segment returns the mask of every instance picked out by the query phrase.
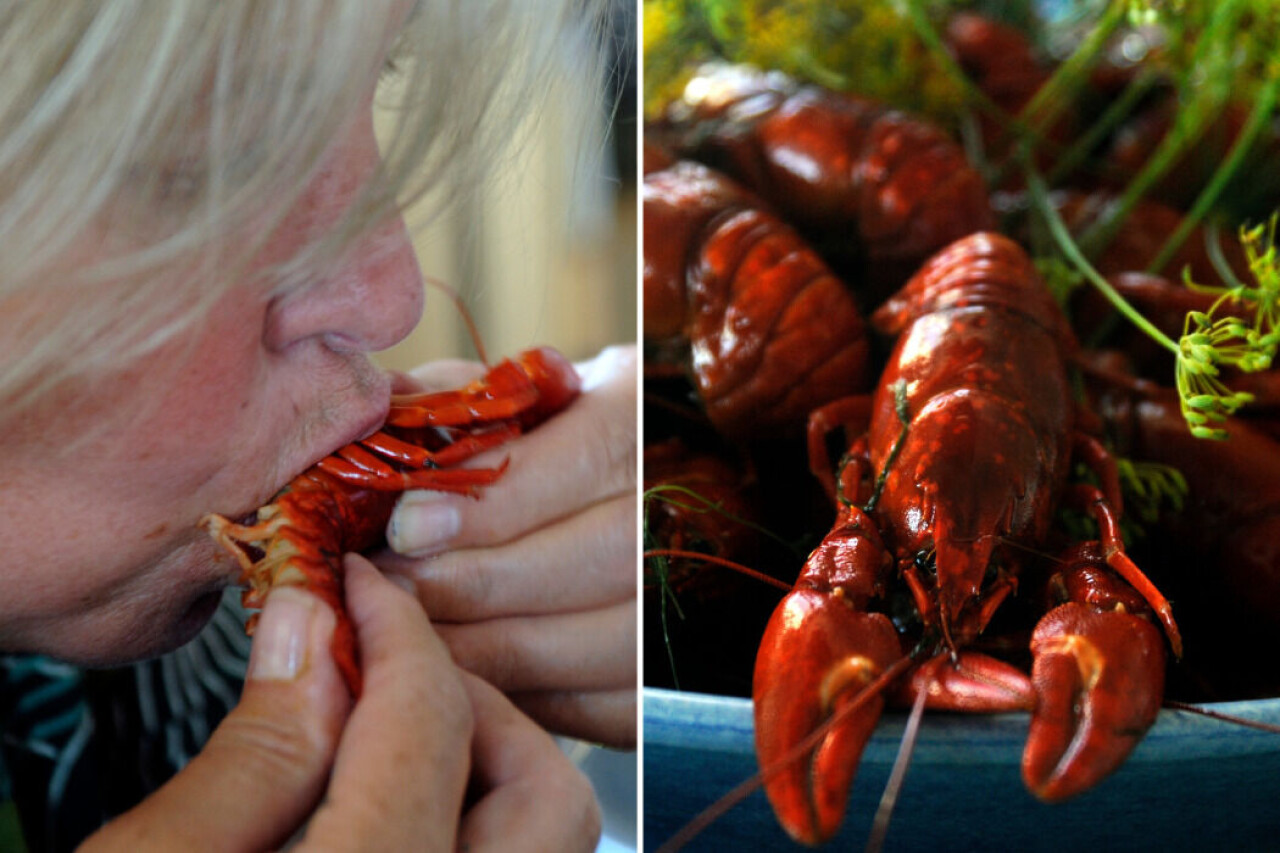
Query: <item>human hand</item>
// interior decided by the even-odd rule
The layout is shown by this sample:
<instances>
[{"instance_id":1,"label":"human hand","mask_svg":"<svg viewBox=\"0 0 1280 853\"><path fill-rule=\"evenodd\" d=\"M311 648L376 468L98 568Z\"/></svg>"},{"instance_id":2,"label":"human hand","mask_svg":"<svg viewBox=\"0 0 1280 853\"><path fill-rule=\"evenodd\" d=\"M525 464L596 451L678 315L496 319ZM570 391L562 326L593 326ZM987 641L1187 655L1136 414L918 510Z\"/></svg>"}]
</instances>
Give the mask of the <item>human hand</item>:
<instances>
[{"instance_id":1,"label":"human hand","mask_svg":"<svg viewBox=\"0 0 1280 853\"><path fill-rule=\"evenodd\" d=\"M425 608L458 665L500 688L523 710L552 731L615 746L634 746L636 735L636 419L637 355L635 346L610 347L579 367L584 393L563 412L526 435L474 459L474 466L495 465L509 457L510 467L478 500L435 492L407 492L392 518L387 538L395 552L377 558L380 568L411 579ZM480 364L451 361L431 363L414 372L413 380L423 391L457 387L484 373Z\"/></svg>"},{"instance_id":2,"label":"human hand","mask_svg":"<svg viewBox=\"0 0 1280 853\"><path fill-rule=\"evenodd\" d=\"M361 645L364 691L354 708L330 655L334 614L308 593L289 588L273 591L262 614L242 698L197 757L158 792L87 840L84 850L219 849L233 851L274 848L295 837L301 849L366 850L371 838L387 849L453 850L464 839L509 850L513 838L543 849L591 848L600 830L590 786L540 728L477 688L449 661L449 654L411 597L386 580L363 557L347 557L347 602ZM528 778L535 776L552 784L558 825L548 826L546 799L530 797ZM478 785L480 800L463 813L469 774ZM512 822L522 824L518 833L506 836Z\"/></svg>"}]
</instances>

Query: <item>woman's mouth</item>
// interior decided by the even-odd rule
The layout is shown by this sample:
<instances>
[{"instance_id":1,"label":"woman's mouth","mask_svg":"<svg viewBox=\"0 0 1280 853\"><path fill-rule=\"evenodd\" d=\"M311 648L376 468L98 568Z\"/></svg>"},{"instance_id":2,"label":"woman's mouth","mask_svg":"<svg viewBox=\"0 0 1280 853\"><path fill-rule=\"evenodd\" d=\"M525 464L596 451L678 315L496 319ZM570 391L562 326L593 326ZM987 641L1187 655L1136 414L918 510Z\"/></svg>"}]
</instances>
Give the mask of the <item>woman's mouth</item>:
<instances>
[{"instance_id":1,"label":"woman's mouth","mask_svg":"<svg viewBox=\"0 0 1280 853\"><path fill-rule=\"evenodd\" d=\"M357 442L370 436L384 425L389 412L390 403L389 399L376 411L371 413L341 446Z\"/></svg>"},{"instance_id":2,"label":"woman's mouth","mask_svg":"<svg viewBox=\"0 0 1280 853\"><path fill-rule=\"evenodd\" d=\"M350 428L338 434L338 438L326 441L321 445L324 449L317 452L308 453L296 471L285 480L255 498L249 507L241 506L236 511L220 514L238 524L249 525L256 522L259 508L267 504L298 476L326 457L351 444L357 443L373 434L385 423L390 407L390 394L378 395L379 403L368 410L366 414Z\"/></svg>"}]
</instances>

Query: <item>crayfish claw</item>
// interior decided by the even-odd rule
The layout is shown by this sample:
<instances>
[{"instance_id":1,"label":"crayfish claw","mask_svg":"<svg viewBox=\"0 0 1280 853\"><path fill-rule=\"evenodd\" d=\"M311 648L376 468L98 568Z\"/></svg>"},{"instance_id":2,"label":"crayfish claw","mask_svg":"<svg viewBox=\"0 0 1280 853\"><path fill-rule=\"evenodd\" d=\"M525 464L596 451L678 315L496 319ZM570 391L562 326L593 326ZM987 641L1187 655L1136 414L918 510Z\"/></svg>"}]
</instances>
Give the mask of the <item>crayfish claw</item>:
<instances>
[{"instance_id":1,"label":"crayfish claw","mask_svg":"<svg viewBox=\"0 0 1280 853\"><path fill-rule=\"evenodd\" d=\"M1069 602L1047 613L1034 632L1031 645L1034 656L1032 675L1037 701L1022 762L1023 779L1029 790L1043 802L1061 801L1090 788L1120 765L1155 721L1161 704L1166 656L1163 634L1149 619L1119 610L1099 610L1083 603Z\"/></svg>"},{"instance_id":2,"label":"crayfish claw","mask_svg":"<svg viewBox=\"0 0 1280 853\"><path fill-rule=\"evenodd\" d=\"M855 611L844 597L812 589L798 589L783 599L769 622L758 654L753 686L757 748L765 790L782 825L794 840L813 845L831 838L839 828L861 754L879 718L884 702L881 686L887 673L904 660L896 630L885 615Z\"/></svg>"}]
</instances>

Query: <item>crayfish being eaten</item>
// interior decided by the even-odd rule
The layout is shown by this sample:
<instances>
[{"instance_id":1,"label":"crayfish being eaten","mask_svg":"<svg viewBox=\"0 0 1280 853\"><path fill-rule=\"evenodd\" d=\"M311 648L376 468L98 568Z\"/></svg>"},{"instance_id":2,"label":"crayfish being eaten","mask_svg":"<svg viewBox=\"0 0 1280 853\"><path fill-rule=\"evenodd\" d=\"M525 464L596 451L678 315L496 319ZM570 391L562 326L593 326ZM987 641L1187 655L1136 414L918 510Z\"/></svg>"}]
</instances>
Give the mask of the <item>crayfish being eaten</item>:
<instances>
[{"instance_id":1,"label":"crayfish being eaten","mask_svg":"<svg viewBox=\"0 0 1280 853\"><path fill-rule=\"evenodd\" d=\"M503 473L506 462L495 468L455 468L479 452L501 445L565 408L579 392L579 379L570 362L551 348L537 348L494 366L484 377L459 390L394 396L385 427L367 438L338 450L292 480L247 523L237 523L218 515L208 515L201 523L241 564L245 607L262 608L271 589L281 586L303 586L331 605L337 617L331 653L353 696L360 693L361 679L355 633L344 607L341 562L343 553L371 549L380 543L398 496L407 489L427 489L476 496Z\"/></svg>"}]
</instances>

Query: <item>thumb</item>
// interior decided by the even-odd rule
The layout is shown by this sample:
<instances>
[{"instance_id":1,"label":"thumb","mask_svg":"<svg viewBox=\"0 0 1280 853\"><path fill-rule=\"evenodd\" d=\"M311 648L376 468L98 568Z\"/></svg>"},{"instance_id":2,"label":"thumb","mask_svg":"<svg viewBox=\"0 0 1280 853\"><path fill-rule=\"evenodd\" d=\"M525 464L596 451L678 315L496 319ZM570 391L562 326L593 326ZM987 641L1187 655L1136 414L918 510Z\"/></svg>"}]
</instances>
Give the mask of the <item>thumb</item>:
<instances>
[{"instance_id":1,"label":"thumb","mask_svg":"<svg viewBox=\"0 0 1280 853\"><path fill-rule=\"evenodd\" d=\"M272 592L260 617L242 698L214 733L201 754L157 792L92 838L106 849L262 849L281 845L307 820L323 794L339 736L352 702L331 658L330 645L336 620L333 612L310 593L286 586Z\"/></svg>"}]
</instances>

